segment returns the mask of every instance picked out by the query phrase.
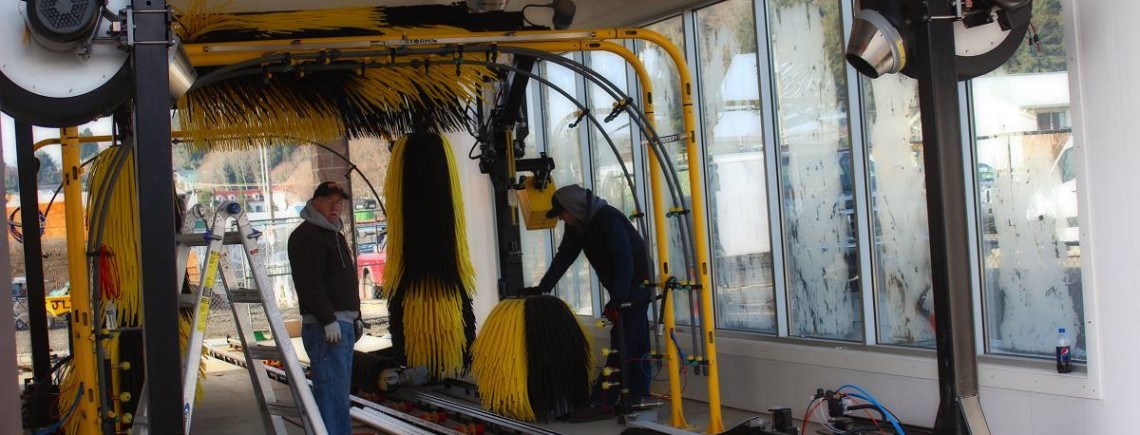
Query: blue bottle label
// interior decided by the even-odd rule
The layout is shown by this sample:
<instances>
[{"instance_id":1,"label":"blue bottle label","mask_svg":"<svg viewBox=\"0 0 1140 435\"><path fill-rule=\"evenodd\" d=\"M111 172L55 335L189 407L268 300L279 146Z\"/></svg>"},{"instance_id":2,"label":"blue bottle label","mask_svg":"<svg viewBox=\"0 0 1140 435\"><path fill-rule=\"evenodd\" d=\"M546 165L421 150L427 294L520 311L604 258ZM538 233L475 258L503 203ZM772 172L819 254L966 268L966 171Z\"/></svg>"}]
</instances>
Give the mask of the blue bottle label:
<instances>
[{"instance_id":1,"label":"blue bottle label","mask_svg":"<svg viewBox=\"0 0 1140 435\"><path fill-rule=\"evenodd\" d=\"M1057 346L1056 349L1056 358L1058 364L1068 365L1071 361L1071 355L1069 346Z\"/></svg>"}]
</instances>

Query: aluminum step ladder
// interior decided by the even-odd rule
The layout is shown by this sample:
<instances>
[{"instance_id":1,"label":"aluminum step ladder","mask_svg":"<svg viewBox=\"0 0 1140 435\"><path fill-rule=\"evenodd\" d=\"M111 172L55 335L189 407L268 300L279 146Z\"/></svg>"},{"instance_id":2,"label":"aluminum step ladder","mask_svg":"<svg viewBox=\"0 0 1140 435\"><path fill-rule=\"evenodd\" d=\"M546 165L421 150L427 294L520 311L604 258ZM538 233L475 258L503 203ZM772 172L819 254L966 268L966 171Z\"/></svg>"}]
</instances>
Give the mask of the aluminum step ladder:
<instances>
[{"instance_id":1,"label":"aluminum step ladder","mask_svg":"<svg viewBox=\"0 0 1140 435\"><path fill-rule=\"evenodd\" d=\"M182 366L183 419L185 433L190 433L200 362L211 298L221 295L215 285L220 272L222 288L230 306L266 432L281 435L287 434L285 418L299 420L307 435L327 435L326 429L285 326L283 318L271 289L263 256L258 240L262 233L253 228L240 204L226 201L212 213L199 204L187 210L181 234L176 237L178 270L186 270L190 252L195 247L206 246L206 261L200 271L201 280L191 294L180 294L179 306L193 313L192 328ZM241 245L252 274L254 288L240 288L225 250L226 245ZM293 403L278 401L262 360L279 361L289 381ZM263 308L275 345L260 345L254 334L249 308L257 305ZM145 409L148 391L143 389L132 432L137 435L148 434ZM206 233L193 233L194 222L206 220ZM230 218L236 219L237 232L226 232ZM185 273L178 276L178 288L182 289Z\"/></svg>"}]
</instances>

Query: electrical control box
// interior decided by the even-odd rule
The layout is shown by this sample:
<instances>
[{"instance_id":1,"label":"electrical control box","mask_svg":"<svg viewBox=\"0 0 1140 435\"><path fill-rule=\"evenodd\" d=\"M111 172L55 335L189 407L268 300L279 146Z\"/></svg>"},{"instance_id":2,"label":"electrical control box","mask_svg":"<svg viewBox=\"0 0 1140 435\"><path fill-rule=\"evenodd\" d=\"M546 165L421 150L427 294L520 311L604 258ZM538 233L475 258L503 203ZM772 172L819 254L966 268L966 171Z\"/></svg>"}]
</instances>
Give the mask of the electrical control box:
<instances>
[{"instance_id":1,"label":"electrical control box","mask_svg":"<svg viewBox=\"0 0 1140 435\"><path fill-rule=\"evenodd\" d=\"M517 191L518 203L524 219L524 223L527 230L551 229L557 225L557 218L547 218L546 213L552 209L552 200L556 187L551 180L546 183L543 189L539 190L535 185L534 177L527 177L523 182L523 189Z\"/></svg>"}]
</instances>

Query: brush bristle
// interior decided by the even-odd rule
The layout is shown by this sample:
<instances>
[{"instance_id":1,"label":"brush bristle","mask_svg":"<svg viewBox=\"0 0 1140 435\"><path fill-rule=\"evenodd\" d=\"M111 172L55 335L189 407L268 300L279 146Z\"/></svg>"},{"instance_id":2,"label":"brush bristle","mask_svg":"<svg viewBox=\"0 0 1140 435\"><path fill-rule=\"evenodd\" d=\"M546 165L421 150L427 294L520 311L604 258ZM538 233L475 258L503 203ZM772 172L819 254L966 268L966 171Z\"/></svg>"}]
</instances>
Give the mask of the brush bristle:
<instances>
[{"instance_id":1,"label":"brush bristle","mask_svg":"<svg viewBox=\"0 0 1140 435\"><path fill-rule=\"evenodd\" d=\"M527 342L524 332L526 328L525 309L526 303L520 299L509 299L499 303L489 314L473 347L472 373L478 382L481 403L484 408L492 412L511 418L524 421L534 421L536 417L528 393L528 372L529 368Z\"/></svg>"},{"instance_id":2,"label":"brush bristle","mask_svg":"<svg viewBox=\"0 0 1140 435\"><path fill-rule=\"evenodd\" d=\"M389 208L387 254L383 289L388 299L393 346L404 356L409 366L424 366L437 378L461 376L468 369L471 360L470 347L474 339L475 322L472 301L475 291L474 268L470 261L466 240L463 204L454 159L447 141L437 133L416 133L400 138L393 147L385 185Z\"/></svg>"},{"instance_id":3,"label":"brush bristle","mask_svg":"<svg viewBox=\"0 0 1140 435\"><path fill-rule=\"evenodd\" d=\"M537 418L547 420L569 413L588 402L590 391L590 375L593 368L591 344L577 318L568 305L557 297L546 295L526 298L525 318L528 365L528 389L531 406Z\"/></svg>"}]
</instances>

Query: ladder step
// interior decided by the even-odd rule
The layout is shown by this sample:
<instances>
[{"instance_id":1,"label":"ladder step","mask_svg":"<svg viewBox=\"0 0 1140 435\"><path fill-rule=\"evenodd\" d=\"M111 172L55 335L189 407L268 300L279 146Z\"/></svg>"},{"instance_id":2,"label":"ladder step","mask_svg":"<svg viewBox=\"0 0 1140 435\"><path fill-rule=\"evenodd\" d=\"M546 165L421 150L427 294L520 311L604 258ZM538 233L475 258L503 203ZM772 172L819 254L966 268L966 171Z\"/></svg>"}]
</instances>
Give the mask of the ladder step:
<instances>
[{"instance_id":1,"label":"ladder step","mask_svg":"<svg viewBox=\"0 0 1140 435\"><path fill-rule=\"evenodd\" d=\"M240 303L259 304L263 302L263 299L259 290L255 289L241 288L229 291L229 299L231 303Z\"/></svg>"},{"instance_id":2,"label":"ladder step","mask_svg":"<svg viewBox=\"0 0 1140 435\"><path fill-rule=\"evenodd\" d=\"M253 344L248 347L251 358L258 360L270 360L279 361L282 359L281 354L277 347L269 345Z\"/></svg>"},{"instance_id":3,"label":"ladder step","mask_svg":"<svg viewBox=\"0 0 1140 435\"><path fill-rule=\"evenodd\" d=\"M269 414L299 420L301 417L299 410L294 404L290 403L268 403L266 404Z\"/></svg>"},{"instance_id":4,"label":"ladder step","mask_svg":"<svg viewBox=\"0 0 1140 435\"><path fill-rule=\"evenodd\" d=\"M186 246L204 246L208 245L208 242L204 236L205 233L188 233L176 235L176 242ZM227 245L240 244L242 240L240 232L226 232L223 237L223 244Z\"/></svg>"}]
</instances>

